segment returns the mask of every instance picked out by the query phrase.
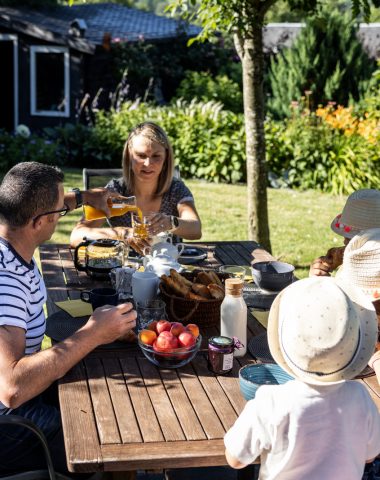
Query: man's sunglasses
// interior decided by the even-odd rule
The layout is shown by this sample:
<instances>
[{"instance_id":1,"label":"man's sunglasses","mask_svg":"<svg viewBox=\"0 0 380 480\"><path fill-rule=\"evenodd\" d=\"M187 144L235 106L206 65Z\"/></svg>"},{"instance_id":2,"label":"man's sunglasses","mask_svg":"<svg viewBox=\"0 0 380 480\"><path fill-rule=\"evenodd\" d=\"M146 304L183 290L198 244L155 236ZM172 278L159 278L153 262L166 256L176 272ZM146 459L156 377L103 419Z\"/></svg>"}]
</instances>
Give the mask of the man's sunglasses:
<instances>
[{"instance_id":1,"label":"man's sunglasses","mask_svg":"<svg viewBox=\"0 0 380 480\"><path fill-rule=\"evenodd\" d=\"M58 214L63 217L64 216L70 211L70 208L66 205L68 204L63 204L65 205L64 208L63 208L59 210L45 212L34 217L32 221L36 221L39 217L47 215L59 213Z\"/></svg>"}]
</instances>

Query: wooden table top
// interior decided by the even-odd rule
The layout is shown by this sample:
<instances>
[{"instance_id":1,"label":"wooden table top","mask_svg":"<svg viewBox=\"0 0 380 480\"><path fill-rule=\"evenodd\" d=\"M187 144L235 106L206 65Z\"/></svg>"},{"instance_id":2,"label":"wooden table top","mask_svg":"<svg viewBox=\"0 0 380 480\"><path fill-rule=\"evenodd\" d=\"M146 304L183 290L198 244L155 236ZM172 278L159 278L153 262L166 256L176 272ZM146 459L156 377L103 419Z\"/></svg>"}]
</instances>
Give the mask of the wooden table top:
<instances>
[{"instance_id":1,"label":"wooden table top","mask_svg":"<svg viewBox=\"0 0 380 480\"><path fill-rule=\"evenodd\" d=\"M69 469L75 472L115 471L226 465L223 440L224 434L233 424L246 403L239 390L238 370L244 364L255 361L249 353L244 357L235 359L232 373L226 376L216 376L208 371L206 354L207 338L218 333L216 326L201 330L204 340L201 350L191 363L177 370L158 369L146 359L136 345L129 344L117 349L96 349L75 367L60 381L59 390L60 404ZM53 302L78 298L80 290L94 286L94 282L82 272L77 272L73 263L71 250L67 246L49 244L40 247L41 266L49 295L47 307L49 315L59 310ZM203 265L207 267L216 267L221 264L250 265L253 249L256 261L272 258L267 252L257 249L256 242L210 242L194 244L208 250L208 256ZM374 376L363 380L380 410L380 389ZM264 327L248 312L248 340L254 336L265 331Z\"/></svg>"}]
</instances>

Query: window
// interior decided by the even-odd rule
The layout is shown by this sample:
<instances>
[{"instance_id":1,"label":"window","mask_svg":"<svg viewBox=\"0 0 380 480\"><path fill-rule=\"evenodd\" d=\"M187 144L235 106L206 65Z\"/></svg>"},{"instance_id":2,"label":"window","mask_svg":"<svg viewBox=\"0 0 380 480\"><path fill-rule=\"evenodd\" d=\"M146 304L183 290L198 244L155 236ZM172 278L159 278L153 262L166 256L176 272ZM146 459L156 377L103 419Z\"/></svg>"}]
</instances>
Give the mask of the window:
<instances>
[{"instance_id":1,"label":"window","mask_svg":"<svg viewBox=\"0 0 380 480\"><path fill-rule=\"evenodd\" d=\"M31 114L39 116L66 117L70 117L70 90L69 86L70 74L69 52L67 48L59 47L31 46L30 76L31 80Z\"/></svg>"}]
</instances>

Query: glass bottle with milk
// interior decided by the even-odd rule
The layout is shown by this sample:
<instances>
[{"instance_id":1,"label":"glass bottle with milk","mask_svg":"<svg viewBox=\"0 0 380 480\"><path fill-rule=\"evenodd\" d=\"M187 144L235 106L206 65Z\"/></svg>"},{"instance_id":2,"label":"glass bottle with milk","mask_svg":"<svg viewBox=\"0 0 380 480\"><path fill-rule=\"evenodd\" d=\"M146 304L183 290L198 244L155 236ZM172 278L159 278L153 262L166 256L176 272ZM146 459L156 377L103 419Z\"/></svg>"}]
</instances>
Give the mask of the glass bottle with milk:
<instances>
[{"instance_id":1,"label":"glass bottle with milk","mask_svg":"<svg viewBox=\"0 0 380 480\"><path fill-rule=\"evenodd\" d=\"M242 296L243 280L238 278L229 278L225 280L225 297L221 305L221 335L229 338L237 337L243 347L234 351L234 356L237 357L244 356L246 352L247 340L247 306Z\"/></svg>"}]
</instances>

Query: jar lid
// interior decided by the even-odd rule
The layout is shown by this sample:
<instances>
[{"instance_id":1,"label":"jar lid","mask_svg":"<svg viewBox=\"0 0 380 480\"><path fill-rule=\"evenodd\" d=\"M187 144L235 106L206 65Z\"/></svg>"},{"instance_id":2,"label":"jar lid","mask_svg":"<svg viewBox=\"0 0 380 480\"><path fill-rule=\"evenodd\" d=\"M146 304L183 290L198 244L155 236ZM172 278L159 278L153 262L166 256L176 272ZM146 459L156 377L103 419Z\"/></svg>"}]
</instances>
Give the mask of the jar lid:
<instances>
[{"instance_id":1,"label":"jar lid","mask_svg":"<svg viewBox=\"0 0 380 480\"><path fill-rule=\"evenodd\" d=\"M217 347L229 347L234 345L234 341L232 338L224 336L214 336L209 338L209 343L214 346Z\"/></svg>"},{"instance_id":2,"label":"jar lid","mask_svg":"<svg viewBox=\"0 0 380 480\"><path fill-rule=\"evenodd\" d=\"M240 294L241 290L243 289L244 283L242 279L238 278L227 278L225 281L225 285L226 291L227 293L236 294Z\"/></svg>"}]
</instances>

